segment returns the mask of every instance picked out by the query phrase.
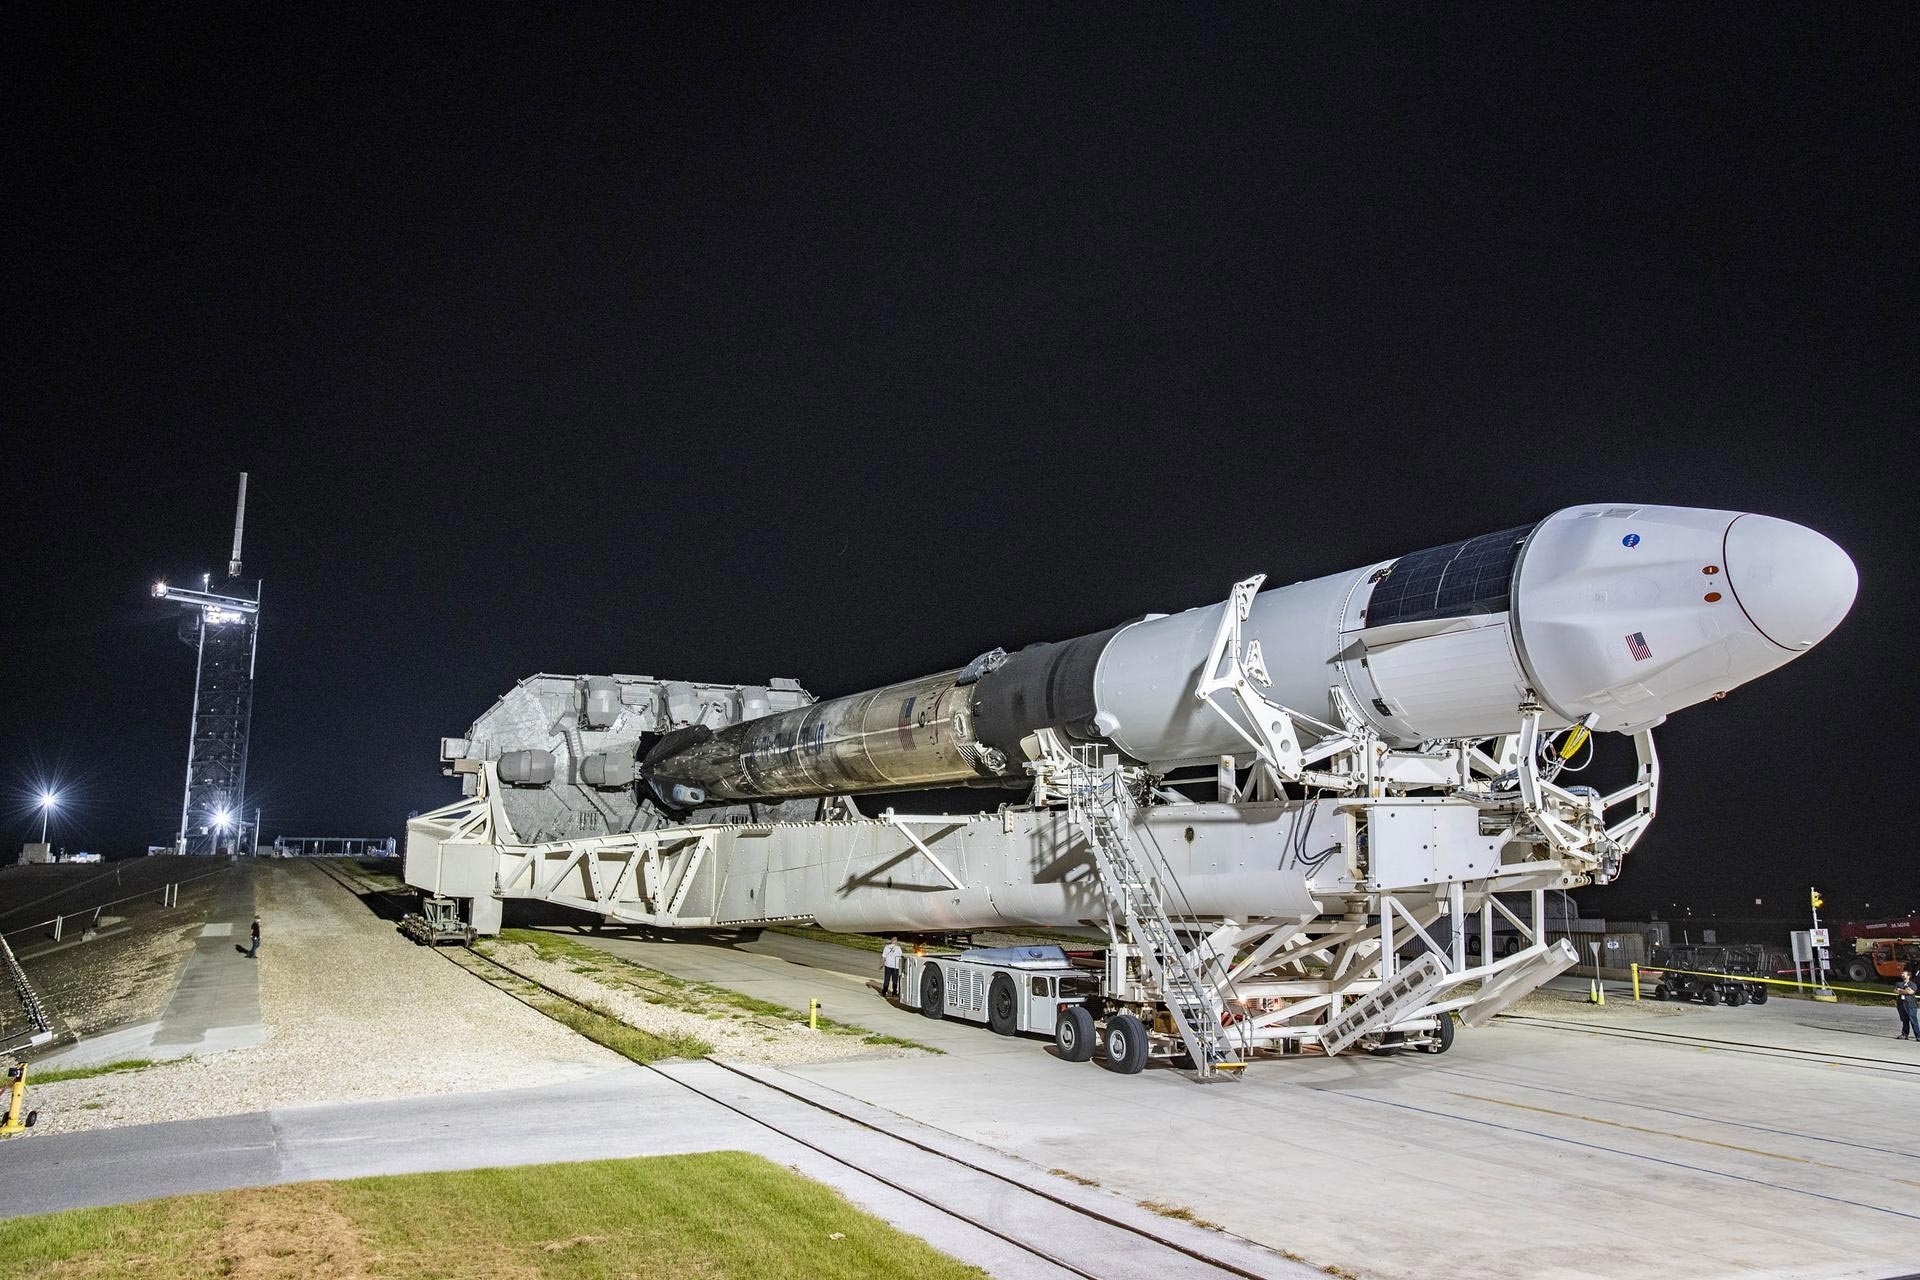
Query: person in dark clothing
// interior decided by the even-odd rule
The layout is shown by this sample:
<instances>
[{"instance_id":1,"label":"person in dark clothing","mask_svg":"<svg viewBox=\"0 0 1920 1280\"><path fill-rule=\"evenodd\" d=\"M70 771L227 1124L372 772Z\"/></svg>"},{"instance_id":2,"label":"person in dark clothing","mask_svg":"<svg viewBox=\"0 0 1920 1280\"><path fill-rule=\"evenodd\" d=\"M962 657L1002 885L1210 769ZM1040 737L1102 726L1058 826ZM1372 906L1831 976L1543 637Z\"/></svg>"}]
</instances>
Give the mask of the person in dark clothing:
<instances>
[{"instance_id":1,"label":"person in dark clothing","mask_svg":"<svg viewBox=\"0 0 1920 1280\"><path fill-rule=\"evenodd\" d=\"M1895 988L1896 1005L1901 1023L1900 1039L1905 1040L1910 1038L1920 1040L1920 1017L1916 1013L1916 985L1913 973L1909 971L1900 977Z\"/></svg>"},{"instance_id":2,"label":"person in dark clothing","mask_svg":"<svg viewBox=\"0 0 1920 1280\"><path fill-rule=\"evenodd\" d=\"M251 931L251 945L247 953L248 958L256 958L260 943L261 933L259 917L255 917L252 922Z\"/></svg>"}]
</instances>

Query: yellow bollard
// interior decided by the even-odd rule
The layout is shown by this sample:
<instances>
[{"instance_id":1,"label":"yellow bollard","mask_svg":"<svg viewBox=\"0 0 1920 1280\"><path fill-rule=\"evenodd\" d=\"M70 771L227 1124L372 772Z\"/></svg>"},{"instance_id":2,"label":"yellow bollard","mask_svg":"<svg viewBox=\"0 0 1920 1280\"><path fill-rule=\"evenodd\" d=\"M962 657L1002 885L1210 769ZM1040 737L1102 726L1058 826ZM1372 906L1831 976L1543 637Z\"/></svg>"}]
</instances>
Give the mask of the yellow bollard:
<instances>
[{"instance_id":1,"label":"yellow bollard","mask_svg":"<svg viewBox=\"0 0 1920 1280\"><path fill-rule=\"evenodd\" d=\"M8 1069L7 1076L10 1083L6 1108L0 1115L0 1136L9 1136L23 1132L37 1123L37 1112L24 1110L25 1086L25 1066L16 1066Z\"/></svg>"},{"instance_id":2,"label":"yellow bollard","mask_svg":"<svg viewBox=\"0 0 1920 1280\"><path fill-rule=\"evenodd\" d=\"M1639 977L1641 967L1635 962L1630 965L1630 976L1632 985L1633 997L1636 1002L1641 1000L1641 995Z\"/></svg>"},{"instance_id":3,"label":"yellow bollard","mask_svg":"<svg viewBox=\"0 0 1920 1280\"><path fill-rule=\"evenodd\" d=\"M818 999L809 997L809 1025L811 1029L818 1030L818 1013L820 1006Z\"/></svg>"}]
</instances>

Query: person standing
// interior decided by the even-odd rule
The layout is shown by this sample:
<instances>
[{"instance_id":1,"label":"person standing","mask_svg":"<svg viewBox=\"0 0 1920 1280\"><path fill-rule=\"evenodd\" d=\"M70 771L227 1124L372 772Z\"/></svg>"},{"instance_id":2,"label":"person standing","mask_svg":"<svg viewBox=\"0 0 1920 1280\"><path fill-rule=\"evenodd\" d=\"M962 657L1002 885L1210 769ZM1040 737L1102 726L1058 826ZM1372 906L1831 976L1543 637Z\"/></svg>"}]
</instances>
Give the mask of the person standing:
<instances>
[{"instance_id":1,"label":"person standing","mask_svg":"<svg viewBox=\"0 0 1920 1280\"><path fill-rule=\"evenodd\" d=\"M1896 1005L1901 1023L1900 1039L1905 1040L1912 1038L1920 1041L1920 1018L1916 1014L1916 985L1913 973L1909 970L1901 975L1895 988Z\"/></svg>"},{"instance_id":2,"label":"person standing","mask_svg":"<svg viewBox=\"0 0 1920 1280\"><path fill-rule=\"evenodd\" d=\"M883 974L883 997L899 997L900 989L902 958L902 950L895 938L889 937L882 950Z\"/></svg>"},{"instance_id":3,"label":"person standing","mask_svg":"<svg viewBox=\"0 0 1920 1280\"><path fill-rule=\"evenodd\" d=\"M248 958L255 959L260 945L261 934L260 921L257 916L252 920L251 933L251 944L247 954Z\"/></svg>"}]
</instances>

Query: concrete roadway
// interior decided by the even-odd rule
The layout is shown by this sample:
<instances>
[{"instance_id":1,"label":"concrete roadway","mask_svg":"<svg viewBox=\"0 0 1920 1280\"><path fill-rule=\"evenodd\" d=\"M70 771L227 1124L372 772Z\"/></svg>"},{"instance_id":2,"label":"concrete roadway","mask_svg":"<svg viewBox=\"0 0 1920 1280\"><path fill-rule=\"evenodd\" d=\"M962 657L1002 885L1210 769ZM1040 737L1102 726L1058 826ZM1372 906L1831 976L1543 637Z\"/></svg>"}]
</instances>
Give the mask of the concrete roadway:
<instances>
[{"instance_id":1,"label":"concrete roadway","mask_svg":"<svg viewBox=\"0 0 1920 1280\"><path fill-rule=\"evenodd\" d=\"M1098 1274L1120 1280L1223 1280L1231 1273L861 1125L853 1124L705 1062L673 1063L662 1073L635 1067L552 1087L303 1108L73 1135L6 1146L5 1216L273 1183L532 1163L727 1150L753 1151L843 1191L854 1203L950 1254L1010 1280L1068 1280L1074 1273L1047 1260L1098 1266ZM1307 1277L1319 1273L1183 1223L1165 1221L1107 1195L1038 1173L1052 1194L1143 1225L1164 1239L1222 1256L1252 1274ZM910 1140L942 1145L974 1163L1034 1173L992 1153L886 1116ZM682 1087L682 1079L725 1100L725 1106Z\"/></svg>"},{"instance_id":2,"label":"concrete roadway","mask_svg":"<svg viewBox=\"0 0 1920 1280\"><path fill-rule=\"evenodd\" d=\"M133 1059L164 1060L254 1046L268 1038L260 1008L258 971L255 964L236 952L248 944L254 911L253 867L238 863L219 881L220 895L199 932L194 951L188 956L159 1020L116 1028L39 1059L35 1066L47 1070Z\"/></svg>"},{"instance_id":3,"label":"concrete roadway","mask_svg":"<svg viewBox=\"0 0 1920 1280\"><path fill-rule=\"evenodd\" d=\"M1364 1276L1891 1276L1920 1270L1920 1045L1893 1040L1890 1012L1776 1000L1762 1007L1639 1006L1613 997L1603 1012L1569 1002L1560 1016L1590 1031L1503 1019L1487 1029L1462 1029L1450 1055L1276 1060L1255 1064L1244 1081L1202 1087L1167 1069L1128 1078L1058 1060L1040 1039L1004 1039L964 1022L934 1023L886 1004L867 986L878 958L828 944L770 934L742 947L581 935L602 949L686 978L720 983L798 1007L818 993L832 1016L947 1049L943 1058L866 1060L789 1068L789 1076L1035 1162L1089 1177L1131 1199L1177 1202L1247 1238ZM1697 1037L1665 1043L1636 1032Z\"/></svg>"}]
</instances>

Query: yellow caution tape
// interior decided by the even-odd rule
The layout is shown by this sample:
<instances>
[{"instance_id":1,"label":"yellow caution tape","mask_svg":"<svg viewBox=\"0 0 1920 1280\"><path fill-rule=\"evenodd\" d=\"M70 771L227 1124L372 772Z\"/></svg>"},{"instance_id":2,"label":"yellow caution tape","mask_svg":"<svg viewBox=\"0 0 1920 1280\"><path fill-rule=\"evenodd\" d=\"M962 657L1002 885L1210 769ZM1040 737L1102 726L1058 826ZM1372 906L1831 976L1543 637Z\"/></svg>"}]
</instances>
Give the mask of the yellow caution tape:
<instances>
[{"instance_id":1,"label":"yellow caution tape","mask_svg":"<svg viewBox=\"0 0 1920 1280\"><path fill-rule=\"evenodd\" d=\"M1800 980L1768 978L1748 975L1685 970L1667 966L1641 965L1638 972L1642 978L1656 978L1660 975L1670 973L1712 978L1743 983L1754 983L1805 988L1811 990L1820 989L1822 985L1815 979ZM1892 987L1871 989L1827 984L1825 989L1864 995L1877 995L1893 998Z\"/></svg>"}]
</instances>

